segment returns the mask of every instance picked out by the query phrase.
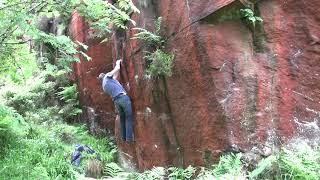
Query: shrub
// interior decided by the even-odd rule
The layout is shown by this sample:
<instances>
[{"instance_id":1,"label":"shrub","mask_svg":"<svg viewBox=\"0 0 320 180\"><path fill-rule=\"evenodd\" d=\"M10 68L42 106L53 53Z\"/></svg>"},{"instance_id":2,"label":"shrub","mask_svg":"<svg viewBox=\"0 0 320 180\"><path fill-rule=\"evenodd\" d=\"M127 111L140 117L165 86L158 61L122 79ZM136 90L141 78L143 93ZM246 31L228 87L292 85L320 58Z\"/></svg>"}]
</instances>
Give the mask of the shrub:
<instances>
[{"instance_id":1,"label":"shrub","mask_svg":"<svg viewBox=\"0 0 320 180\"><path fill-rule=\"evenodd\" d=\"M249 179L268 179L271 177L275 179L288 179L290 180L297 179L316 180L320 178L320 153L319 146L313 148L304 142L303 143L299 142L291 146L283 147L279 153L270 156L261 160L258 164L256 168L251 172L249 172Z\"/></svg>"},{"instance_id":2,"label":"shrub","mask_svg":"<svg viewBox=\"0 0 320 180\"><path fill-rule=\"evenodd\" d=\"M164 38L162 38L160 34L161 26L162 17L159 17L155 22L155 31L153 32L147 30L143 28L133 28L134 30L138 30L139 32L134 35L135 36L130 39L137 39L142 40L146 43L150 45L156 46L157 47L161 47L165 41Z\"/></svg>"},{"instance_id":3,"label":"shrub","mask_svg":"<svg viewBox=\"0 0 320 180\"><path fill-rule=\"evenodd\" d=\"M258 22L260 23L264 21L263 20L261 17L257 16L256 17L254 13L251 9L247 8L248 9L240 9L240 14L242 17L243 18L248 22L253 25L254 28L257 21Z\"/></svg>"},{"instance_id":4,"label":"shrub","mask_svg":"<svg viewBox=\"0 0 320 180\"><path fill-rule=\"evenodd\" d=\"M30 128L27 135L17 139L17 142L11 144L10 149L4 153L6 154L1 153L2 157L0 160L0 179L76 179L76 173L84 173L89 160L93 158L92 156L86 156L84 152L81 162L81 166L78 168L73 167L70 162L70 155L74 148L70 141L66 141L65 136L71 137L72 143L87 144L94 149L101 159L102 164L113 161L115 153L114 146L107 138L96 138L88 134L86 129L82 126L73 126L67 125L61 122L56 122L51 124L42 123L41 125L37 124L30 124Z\"/></svg>"},{"instance_id":5,"label":"shrub","mask_svg":"<svg viewBox=\"0 0 320 180\"><path fill-rule=\"evenodd\" d=\"M0 104L0 150L4 150L9 144L12 144L15 139L20 136L24 135L27 131L28 126L27 125L22 117L22 116L17 113L11 108L8 107Z\"/></svg>"},{"instance_id":6,"label":"shrub","mask_svg":"<svg viewBox=\"0 0 320 180\"><path fill-rule=\"evenodd\" d=\"M59 176L70 179L74 179L73 169L69 162L65 158L69 151L68 147L64 144L58 139L53 136L50 136L50 130L43 128L45 127L37 126L33 125L32 129L38 133L32 136L28 135L27 138L20 138L17 143L11 146L10 150L4 156L0 164L3 165L0 169L4 169L0 174L0 179L13 179L11 178L20 179L40 179L50 177L50 179L55 178Z\"/></svg>"},{"instance_id":7,"label":"shrub","mask_svg":"<svg viewBox=\"0 0 320 180\"><path fill-rule=\"evenodd\" d=\"M320 151L319 146L315 148L313 148L308 145L304 143L302 143L290 150L287 148L283 148L281 153L280 154L279 162L278 163L280 171L280 178L285 179L302 179L315 180L320 178Z\"/></svg>"},{"instance_id":8,"label":"shrub","mask_svg":"<svg viewBox=\"0 0 320 180\"><path fill-rule=\"evenodd\" d=\"M191 179L195 172L195 168L191 166L189 166L185 169L181 168L173 167L168 168L168 170L169 176L168 174L169 180L178 180L187 179Z\"/></svg>"},{"instance_id":9,"label":"shrub","mask_svg":"<svg viewBox=\"0 0 320 180\"><path fill-rule=\"evenodd\" d=\"M78 115L82 113L82 111L80 108L79 102L78 99L78 92L75 84L73 84L73 85L60 88L62 89L61 91L57 93L59 97L65 104L62 109L58 112L66 119L72 119L73 117Z\"/></svg>"},{"instance_id":10,"label":"shrub","mask_svg":"<svg viewBox=\"0 0 320 180\"><path fill-rule=\"evenodd\" d=\"M54 87L55 83L53 82L45 82L43 77L38 77L28 81L25 86L20 86L14 85L5 92L4 97L6 100L6 104L11 107L12 107L20 114L24 116L29 111L33 111L38 108L47 107L54 104L55 103L54 98Z\"/></svg>"},{"instance_id":11,"label":"shrub","mask_svg":"<svg viewBox=\"0 0 320 180\"><path fill-rule=\"evenodd\" d=\"M117 164L113 162L106 164L104 170L104 174L108 177L114 177L118 176L121 172L124 172L124 170Z\"/></svg>"},{"instance_id":12,"label":"shrub","mask_svg":"<svg viewBox=\"0 0 320 180\"><path fill-rule=\"evenodd\" d=\"M270 169L275 162L277 159L278 161L278 157L274 155L272 155L268 157L261 160L257 165L255 169L251 172L249 172L249 179L259 178L257 177L262 176L260 175L267 172L264 172L269 170L267 169Z\"/></svg>"},{"instance_id":13,"label":"shrub","mask_svg":"<svg viewBox=\"0 0 320 180\"><path fill-rule=\"evenodd\" d=\"M168 54L159 49L158 48L155 52L147 54L145 57L149 63L149 65L147 68L147 73L152 76L161 76L159 75L167 76L171 76L172 74L172 65L174 57L174 55L172 54Z\"/></svg>"},{"instance_id":14,"label":"shrub","mask_svg":"<svg viewBox=\"0 0 320 180\"><path fill-rule=\"evenodd\" d=\"M241 160L242 154L240 153L236 154L230 153L231 154L223 155L221 156L218 164L213 166L213 168L212 172L214 176L219 177L222 175L229 174L229 175L238 176L242 174L242 164Z\"/></svg>"},{"instance_id":15,"label":"shrub","mask_svg":"<svg viewBox=\"0 0 320 180\"><path fill-rule=\"evenodd\" d=\"M147 74L148 74L155 77L160 76L171 76L172 74L172 65L174 57L174 55L169 53L167 53L163 50L163 46L165 42L165 39L160 35L161 25L162 18L160 16L155 22L155 31L153 32L147 30L142 28L133 28L139 31L138 33L134 35L133 39L138 39L142 40L153 48L156 49L151 52L146 51L147 55L143 57L146 59L147 63Z\"/></svg>"},{"instance_id":16,"label":"shrub","mask_svg":"<svg viewBox=\"0 0 320 180\"><path fill-rule=\"evenodd\" d=\"M160 180L165 179L166 171L167 170L163 167L155 167L150 170L148 170L142 173L133 173L128 176L127 179L140 180Z\"/></svg>"}]
</instances>

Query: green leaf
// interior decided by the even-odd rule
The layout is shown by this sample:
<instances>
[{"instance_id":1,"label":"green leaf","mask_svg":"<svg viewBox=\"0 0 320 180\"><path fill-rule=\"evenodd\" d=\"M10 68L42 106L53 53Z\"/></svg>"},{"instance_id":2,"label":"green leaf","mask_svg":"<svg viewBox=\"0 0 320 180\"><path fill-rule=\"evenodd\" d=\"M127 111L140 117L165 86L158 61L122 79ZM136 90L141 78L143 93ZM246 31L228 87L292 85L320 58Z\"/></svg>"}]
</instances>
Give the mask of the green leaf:
<instances>
[{"instance_id":1,"label":"green leaf","mask_svg":"<svg viewBox=\"0 0 320 180\"><path fill-rule=\"evenodd\" d=\"M257 167L253 171L249 173L249 178L252 179L257 177L267 169L271 167L271 166L277 159L277 157L273 155L272 155L268 157L263 159L258 163Z\"/></svg>"},{"instance_id":2,"label":"green leaf","mask_svg":"<svg viewBox=\"0 0 320 180\"><path fill-rule=\"evenodd\" d=\"M255 16L256 21L263 22L263 19L261 17Z\"/></svg>"},{"instance_id":3,"label":"green leaf","mask_svg":"<svg viewBox=\"0 0 320 180\"><path fill-rule=\"evenodd\" d=\"M249 17L248 20L254 24L255 24L256 20L256 18L254 17Z\"/></svg>"}]
</instances>

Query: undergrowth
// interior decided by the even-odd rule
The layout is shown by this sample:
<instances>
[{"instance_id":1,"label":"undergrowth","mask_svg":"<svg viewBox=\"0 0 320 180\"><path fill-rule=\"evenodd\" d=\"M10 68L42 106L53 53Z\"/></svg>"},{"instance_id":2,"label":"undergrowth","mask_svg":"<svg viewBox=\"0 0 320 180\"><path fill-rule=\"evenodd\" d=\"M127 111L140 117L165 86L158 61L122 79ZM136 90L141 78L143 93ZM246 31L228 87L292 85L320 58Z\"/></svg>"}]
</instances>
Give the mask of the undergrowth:
<instances>
[{"instance_id":1,"label":"undergrowth","mask_svg":"<svg viewBox=\"0 0 320 180\"><path fill-rule=\"evenodd\" d=\"M97 152L99 158L103 164L115 161L116 149L114 143L104 137L94 137L89 134L85 126L76 124L70 125L65 122L76 118L80 112L78 101L76 86L71 85L60 76L65 76L65 73L56 71L48 72L37 73L23 84L19 84L7 82L5 86L1 87L0 92L1 97L0 112L0 179L66 179L76 179L81 174L85 174L86 165L86 161L93 158L89 156L83 155L80 167L71 166L71 154L74 150L76 144L82 144L87 145Z\"/></svg>"},{"instance_id":2,"label":"undergrowth","mask_svg":"<svg viewBox=\"0 0 320 180\"><path fill-rule=\"evenodd\" d=\"M132 173L125 172L120 166L114 163L108 164L106 166L106 170L105 175L108 177L131 180L160 180L164 179L175 180L183 180L194 179L198 180L225 179L235 179L239 180L252 179L274 179L297 180L295 179L304 180L318 180L320 177L320 151L319 147L313 148L305 144L300 144L295 148L284 148L279 152L262 159L255 167L253 170L246 169L244 165L245 164L242 153L235 154L233 153L229 153L221 156L219 162L209 167L196 167L188 166L187 168L171 167L166 168L164 167L155 167L149 170L147 170L141 173L136 172Z\"/></svg>"},{"instance_id":3,"label":"undergrowth","mask_svg":"<svg viewBox=\"0 0 320 180\"><path fill-rule=\"evenodd\" d=\"M115 148L113 144L105 138L96 138L89 135L83 126L71 126L61 122L53 122L50 124L29 124L25 135L17 137L15 141L7 142L8 146L5 147L4 152L6 152L0 159L0 179L76 179L77 174L84 174L85 164L83 162L79 168L73 167L70 162L70 155L74 148L73 144L87 144L100 154L100 157L103 163L114 161Z\"/></svg>"}]
</instances>

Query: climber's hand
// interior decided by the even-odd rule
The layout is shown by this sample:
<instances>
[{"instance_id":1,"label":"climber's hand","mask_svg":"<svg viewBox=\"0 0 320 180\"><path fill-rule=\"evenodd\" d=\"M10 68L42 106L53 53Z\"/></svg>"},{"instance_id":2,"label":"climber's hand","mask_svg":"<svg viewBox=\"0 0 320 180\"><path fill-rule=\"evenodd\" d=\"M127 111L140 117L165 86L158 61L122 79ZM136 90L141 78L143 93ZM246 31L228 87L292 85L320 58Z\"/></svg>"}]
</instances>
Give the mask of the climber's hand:
<instances>
[{"instance_id":1,"label":"climber's hand","mask_svg":"<svg viewBox=\"0 0 320 180\"><path fill-rule=\"evenodd\" d=\"M120 59L116 61L116 65L120 65L122 61L122 59Z\"/></svg>"}]
</instances>

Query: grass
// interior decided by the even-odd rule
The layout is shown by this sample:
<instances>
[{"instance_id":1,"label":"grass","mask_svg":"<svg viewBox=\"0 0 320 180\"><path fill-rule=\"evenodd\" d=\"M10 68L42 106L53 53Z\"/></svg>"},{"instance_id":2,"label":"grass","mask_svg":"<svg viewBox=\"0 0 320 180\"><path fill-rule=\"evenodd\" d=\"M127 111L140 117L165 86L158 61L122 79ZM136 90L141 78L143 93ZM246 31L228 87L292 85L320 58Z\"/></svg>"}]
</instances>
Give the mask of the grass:
<instances>
[{"instance_id":1,"label":"grass","mask_svg":"<svg viewBox=\"0 0 320 180\"><path fill-rule=\"evenodd\" d=\"M83 154L80 167L71 166L71 154L74 150L76 144L81 144L90 146L96 153L103 164L115 161L116 147L107 137L96 137L89 134L85 125L73 124L66 124L65 119L71 117L59 112L71 103L75 102L77 97L73 95L70 99L74 100L72 102L68 101L61 102L63 99L55 93L54 88L58 85L56 81L46 81L46 76L40 74L31 81L27 80L26 83L18 84L6 84L0 91L1 98L0 111L0 179L20 180L21 179L77 179L78 176L85 173L86 161L95 157Z\"/></svg>"},{"instance_id":2,"label":"grass","mask_svg":"<svg viewBox=\"0 0 320 180\"><path fill-rule=\"evenodd\" d=\"M100 154L103 163L114 161L114 156L116 151L113 144L105 138L97 138L89 135L83 126L71 126L62 122L58 122L47 125L43 125L31 124L27 134L24 136L17 137L16 141L9 144L5 150L6 153L2 154L0 161L0 179L55 179L59 178L68 179L75 179L77 173L84 173L84 169L85 163L82 163L80 168L74 168L70 163L70 155L74 148L74 144L87 144Z\"/></svg>"}]
</instances>

